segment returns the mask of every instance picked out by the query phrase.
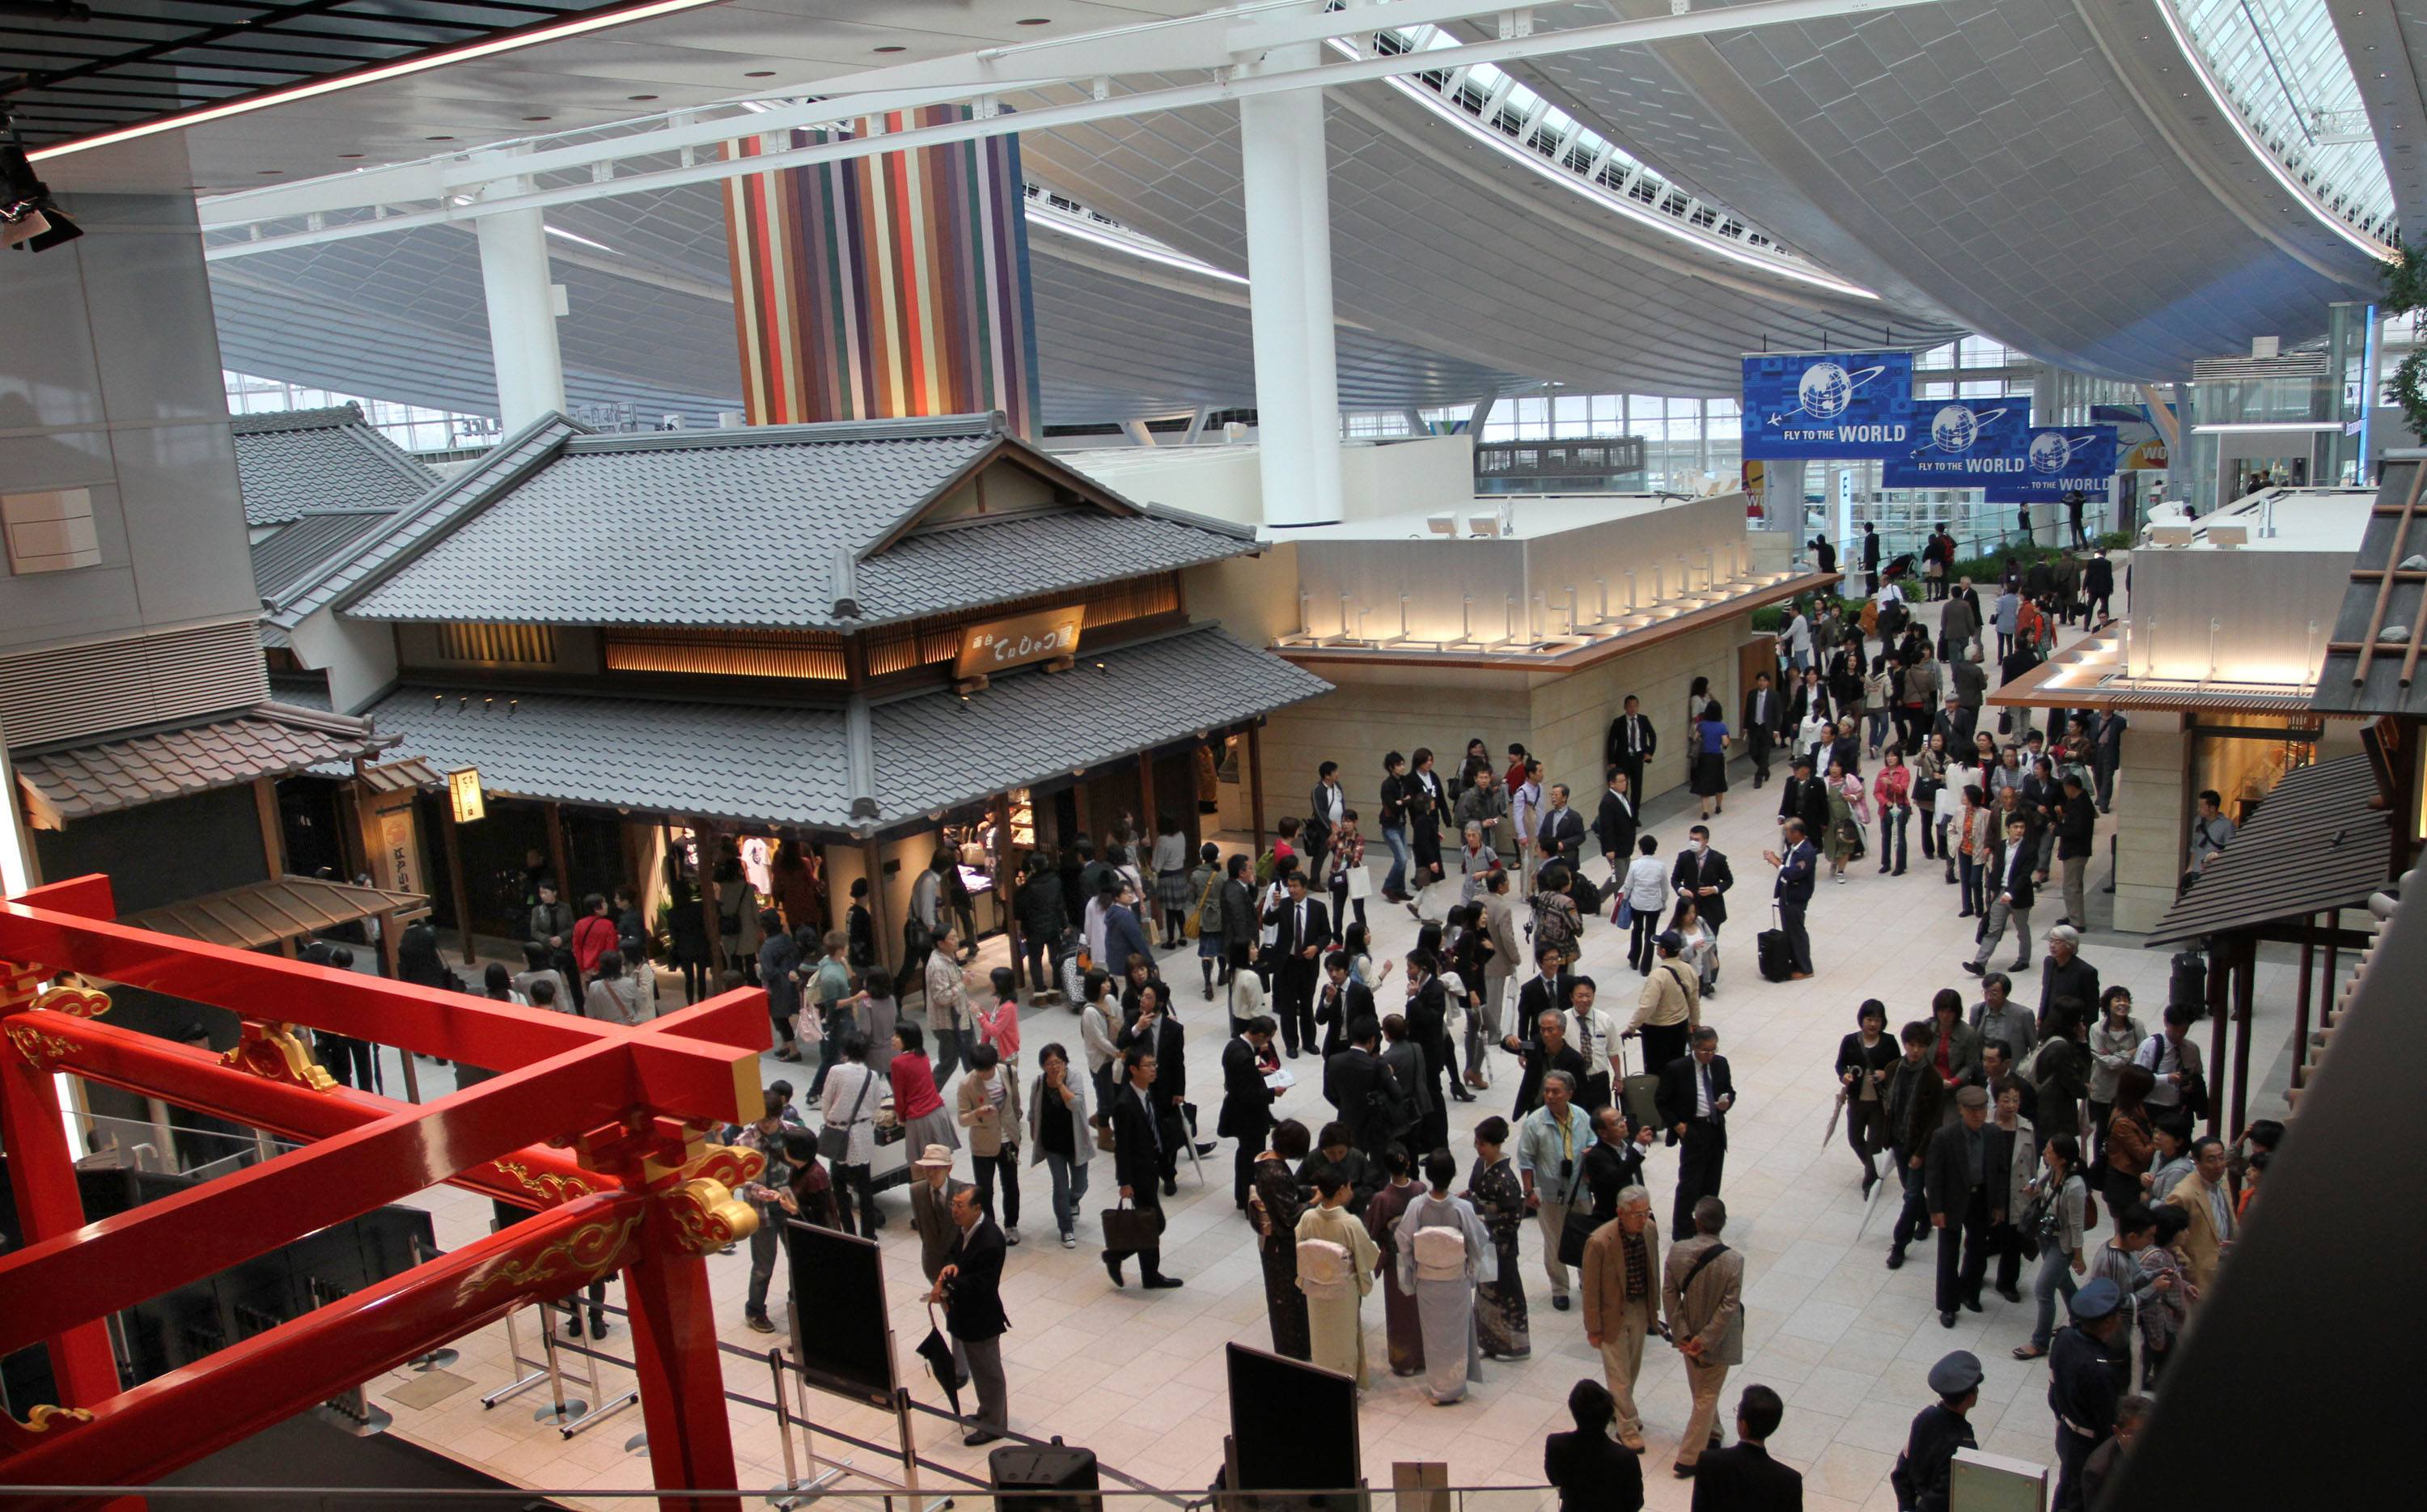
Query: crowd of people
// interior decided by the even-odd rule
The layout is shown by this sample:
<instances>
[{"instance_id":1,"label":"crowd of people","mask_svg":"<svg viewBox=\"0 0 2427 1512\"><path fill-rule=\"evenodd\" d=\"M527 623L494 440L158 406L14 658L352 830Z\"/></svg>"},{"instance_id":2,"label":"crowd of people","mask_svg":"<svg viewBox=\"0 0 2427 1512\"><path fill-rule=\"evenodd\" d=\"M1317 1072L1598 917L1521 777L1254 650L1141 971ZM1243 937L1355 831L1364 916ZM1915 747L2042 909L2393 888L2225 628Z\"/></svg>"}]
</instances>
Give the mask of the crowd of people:
<instances>
[{"instance_id":1,"label":"crowd of people","mask_svg":"<svg viewBox=\"0 0 2427 1512\"><path fill-rule=\"evenodd\" d=\"M1697 1506L1800 1505L1795 1475L1763 1449L1785 1409L1766 1385L1735 1401L1735 1448L1721 1450L1723 1382L1742 1358L1746 1257L1726 1243L1728 1124L1740 1094L1713 1022L1736 871L1711 838L1740 751L1759 789L1783 769L1771 893L1790 982L1816 974L1807 914L1816 887L1936 864L1956 916L1975 919L1974 992L1937 989L1927 1016L1899 1024L1882 1000L1862 1000L1832 1069L1859 1197L1896 1193L1882 1259L1894 1270L1929 1241L1937 1321L1949 1328L1992 1293L2033 1320L2017 1359L2048 1359L2061 1508L2077 1507L2127 1435L2227 1254L2281 1127L2255 1123L2232 1148L2196 1132L2207 1092L2189 1000L2150 1018L2081 951L2093 835L2110 801L2125 722L2111 712L2067 715L2049 733L1983 707L1990 675L2019 676L2052 642L2055 624L2106 612L2112 575L2101 555L2062 583L2016 570L1986 612L1968 577L1926 575L1935 634L1889 581L1861 609L1797 606L1732 721L1699 678L1667 738L1684 741L1697 819L1666 852L1637 805L1666 724L1628 696L1609 724L1589 804L1523 746L1470 741L1453 770L1423 747L1381 762L1376 854L1332 761L1261 854L1195 844L1173 817L1011 858L1026 972L979 970L953 853L915 878L898 973L880 965L863 883L831 930L823 899L759 898L725 855L705 895L686 893L695 938L728 919L728 978L765 985L779 1058L814 1064L804 1099L775 1081L760 1122L729 1132L767 1166L740 1195L761 1209L744 1318L761 1331L787 1217L871 1235L887 1224L870 1177L878 1140L905 1139L922 1270L976 1397L969 1444L1008 1431L1001 1275L1021 1234L1021 1168L1044 1165L1057 1241L1077 1249L1092 1184L1108 1284L1167 1291L1163 1209L1181 1172L1230 1141L1231 1198L1258 1250L1272 1348L1367 1382L1387 1369L1443 1406L1461 1402L1490 1362L1531 1358L1540 1299L1574 1323L1603 1370L1571 1398L1577 1428L1546 1445L1545 1471L1573 1506L1639 1506L1646 1433L1635 1396L1651 1345L1676 1352L1692 1402L1671 1471L1697 1480ZM626 1022L654 1009L649 941L628 889L569 907L534 876L525 972L491 967L490 996ZM1940 1507L1983 1373L1962 1350L1940 1361L1895 1479L1899 1506ZM1221 1033L1219 1111L1203 1129L1187 1082L1191 1034ZM1075 1040L1024 1048L1020 1009L1058 1002L1078 1017ZM1405 907L1416 921L1413 949L1380 957L1368 908ZM1604 919L1626 940L1623 971L1584 972L1582 940ZM2207 794L2190 878L2233 838ZM1646 1167L1672 1153L1674 1195L1664 1244ZM1303 1075L1329 1114L1286 1117L1281 1103ZM1378 1289L1381 1352L1367 1356L1364 1302ZM2034 929L2043 886L2062 898L2057 923ZM686 999L704 992L677 938Z\"/></svg>"}]
</instances>

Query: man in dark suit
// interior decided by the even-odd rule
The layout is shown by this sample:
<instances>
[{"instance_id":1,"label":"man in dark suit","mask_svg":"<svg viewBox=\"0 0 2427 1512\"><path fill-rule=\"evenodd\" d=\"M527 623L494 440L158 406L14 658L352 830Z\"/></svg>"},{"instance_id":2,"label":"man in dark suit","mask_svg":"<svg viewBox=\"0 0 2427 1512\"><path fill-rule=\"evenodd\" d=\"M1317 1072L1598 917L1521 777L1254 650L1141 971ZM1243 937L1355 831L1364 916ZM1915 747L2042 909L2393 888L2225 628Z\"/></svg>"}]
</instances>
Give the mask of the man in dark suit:
<instances>
[{"instance_id":1,"label":"man in dark suit","mask_svg":"<svg viewBox=\"0 0 2427 1512\"><path fill-rule=\"evenodd\" d=\"M1305 870L1301 869L1288 874L1286 899L1275 904L1266 920L1277 925L1275 997L1282 1041L1291 1059L1299 1056L1301 1040L1311 1049L1315 1043L1312 1005L1322 952L1330 940L1329 923L1324 904L1310 896Z\"/></svg>"},{"instance_id":2,"label":"man in dark suit","mask_svg":"<svg viewBox=\"0 0 2427 1512\"><path fill-rule=\"evenodd\" d=\"M945 1306L945 1328L964 1358L978 1399L974 1425L965 1437L964 1444L974 1447L999 1439L1007 1429L1006 1384L999 1341L1008 1325L999 1292L1006 1250L1004 1234L985 1213L975 1189L963 1186L953 1191L951 1211L958 1234L927 1300Z\"/></svg>"},{"instance_id":3,"label":"man in dark suit","mask_svg":"<svg viewBox=\"0 0 2427 1512\"><path fill-rule=\"evenodd\" d=\"M1185 1096L1184 1032L1179 1022L1165 1011L1161 992L1150 984L1140 993L1138 1016L1116 1034L1116 1047L1125 1052L1139 1049L1156 1057L1160 1069L1148 1086L1163 1137L1160 1144L1162 1189L1166 1195L1176 1193L1176 1162L1182 1143L1191 1137L1185 1127L1182 1107ZM1211 1149L1209 1143L1198 1153Z\"/></svg>"},{"instance_id":4,"label":"man in dark suit","mask_svg":"<svg viewBox=\"0 0 2427 1512\"><path fill-rule=\"evenodd\" d=\"M1559 1489L1559 1512L1601 1512L1604 1509L1640 1508L1643 1502L1641 1468L1636 1453L1611 1439L1609 1430L1617 1415L1614 1398L1606 1388L1588 1378L1577 1381L1567 1402L1576 1426L1573 1431L1548 1434L1544 1440L1543 1466L1545 1479Z\"/></svg>"},{"instance_id":5,"label":"man in dark suit","mask_svg":"<svg viewBox=\"0 0 2427 1512\"><path fill-rule=\"evenodd\" d=\"M1881 546L1875 524L1866 521L1862 545L1863 564L1867 581L1866 592L1873 596L1879 593Z\"/></svg>"},{"instance_id":6,"label":"man in dark suit","mask_svg":"<svg viewBox=\"0 0 2427 1512\"><path fill-rule=\"evenodd\" d=\"M1565 1013L1555 1009L1545 1009L1530 1015L1524 1022L1529 1033L1523 1041L1513 1033L1504 1038L1503 1047L1520 1057L1522 1072L1511 1121L1521 1121L1542 1103L1541 1089L1547 1073L1556 1070L1569 1072L1576 1088L1584 1085L1590 1066L1588 1058L1567 1040Z\"/></svg>"},{"instance_id":7,"label":"man in dark suit","mask_svg":"<svg viewBox=\"0 0 2427 1512\"><path fill-rule=\"evenodd\" d=\"M1639 712L1639 699L1631 693L1622 700L1622 713L1611 723L1605 744L1605 765L1627 774L1629 793L1639 795L1643 789L1642 775L1645 764L1656 750L1656 735L1650 721Z\"/></svg>"},{"instance_id":8,"label":"man in dark suit","mask_svg":"<svg viewBox=\"0 0 2427 1512\"><path fill-rule=\"evenodd\" d=\"M1733 1080L1727 1060L1718 1054L1718 1034L1707 1025L1694 1032L1691 1051L1663 1067L1656 1100L1671 1144L1681 1146L1676 1197L1672 1211L1672 1233L1690 1229L1694 1205L1702 1196L1719 1196L1727 1142L1725 1121L1733 1103Z\"/></svg>"},{"instance_id":9,"label":"man in dark suit","mask_svg":"<svg viewBox=\"0 0 2427 1512\"><path fill-rule=\"evenodd\" d=\"M1784 702L1774 690L1770 673L1756 673L1753 688L1744 697L1741 725L1754 767L1754 788L1762 787L1769 774L1771 755L1784 717Z\"/></svg>"},{"instance_id":10,"label":"man in dark suit","mask_svg":"<svg viewBox=\"0 0 2427 1512\"><path fill-rule=\"evenodd\" d=\"M1327 1065L1348 1046L1347 1028L1361 1018L1377 1017L1371 990L1350 978L1350 958L1344 951L1329 951L1324 959L1325 980L1318 990L1313 1017L1324 1032L1320 1054Z\"/></svg>"},{"instance_id":11,"label":"man in dark suit","mask_svg":"<svg viewBox=\"0 0 2427 1512\"><path fill-rule=\"evenodd\" d=\"M1824 833L1829 811L1827 789L1816 775L1818 769L1815 759L1800 756L1793 764L1792 772L1784 786L1777 818L1783 827L1790 820L1801 820L1807 837L1816 837Z\"/></svg>"},{"instance_id":12,"label":"man in dark suit","mask_svg":"<svg viewBox=\"0 0 2427 1512\"><path fill-rule=\"evenodd\" d=\"M1800 1512L1803 1504L1801 1474L1769 1457L1765 1443L1783 1421L1784 1404L1776 1390L1755 1383L1742 1391L1735 1420L1740 1441L1734 1447L1706 1450L1697 1462L1691 1512Z\"/></svg>"},{"instance_id":13,"label":"man in dark suit","mask_svg":"<svg viewBox=\"0 0 2427 1512\"><path fill-rule=\"evenodd\" d=\"M2093 626L2102 625L2112 617L2112 597L2114 590L2114 567L2102 548L2084 564L2082 577L2082 593Z\"/></svg>"},{"instance_id":14,"label":"man in dark suit","mask_svg":"<svg viewBox=\"0 0 2427 1512\"><path fill-rule=\"evenodd\" d=\"M1371 1158L1379 1160L1405 1129L1404 1111L1408 1099L1378 1054L1379 1022L1371 1015L1351 1019L1347 1029L1350 1047L1326 1061L1323 1095L1352 1131L1352 1145Z\"/></svg>"},{"instance_id":15,"label":"man in dark suit","mask_svg":"<svg viewBox=\"0 0 2427 1512\"><path fill-rule=\"evenodd\" d=\"M1537 972L1520 984L1518 994L1518 1016L1514 1023L1517 1031L1529 1032L1543 1012L1563 1013L1572 998L1573 974L1569 968L1572 963L1566 952L1555 946L1538 945L1535 949Z\"/></svg>"},{"instance_id":16,"label":"man in dark suit","mask_svg":"<svg viewBox=\"0 0 2427 1512\"><path fill-rule=\"evenodd\" d=\"M1141 1211L1151 1213L1158 1230L1162 1223L1158 1181L1171 1156L1165 1148L1171 1142L1150 1090L1157 1082L1159 1065L1155 1052L1142 1045L1126 1049L1122 1062L1128 1082L1116 1092L1112 1115L1115 1134L1114 1166L1120 1197ZM1116 1287L1125 1285L1121 1265L1132 1252L1139 1259L1143 1285L1148 1289L1178 1288L1182 1281L1161 1274L1159 1244L1132 1250L1105 1250L1102 1260Z\"/></svg>"},{"instance_id":17,"label":"man in dark suit","mask_svg":"<svg viewBox=\"0 0 2427 1512\"><path fill-rule=\"evenodd\" d=\"M1607 785L1592 827L1598 847L1611 866L1613 884L1621 878L1634 857L1638 821L1633 795L1637 786L1623 768L1613 767L1608 773Z\"/></svg>"},{"instance_id":18,"label":"man in dark suit","mask_svg":"<svg viewBox=\"0 0 2427 1512\"><path fill-rule=\"evenodd\" d=\"M1245 854L1230 857L1220 889L1223 960L1218 980L1226 984L1230 979L1232 962L1243 949L1252 960L1260 938L1259 914L1251 873L1252 862Z\"/></svg>"},{"instance_id":19,"label":"man in dark suit","mask_svg":"<svg viewBox=\"0 0 2427 1512\"><path fill-rule=\"evenodd\" d=\"M1958 1307L1980 1312L1980 1296L1986 1271L1991 1211L1990 1182L2003 1183L2009 1176L1989 1159L1986 1124L1989 1096L1980 1086L1964 1085L1954 1092L1959 1118L1936 1131L1926 1152L1923 1178L1926 1205L1938 1240L1935 1295L1942 1326L1954 1327Z\"/></svg>"},{"instance_id":20,"label":"man in dark suit","mask_svg":"<svg viewBox=\"0 0 2427 1512\"><path fill-rule=\"evenodd\" d=\"M1300 835L1304 869L1311 876L1316 872L1330 838L1344 813L1344 796L1338 778L1338 762L1327 760L1319 765L1317 781L1310 793L1309 816Z\"/></svg>"},{"instance_id":21,"label":"man in dark suit","mask_svg":"<svg viewBox=\"0 0 2427 1512\"><path fill-rule=\"evenodd\" d=\"M2028 968L2028 952L2031 946L2029 915L2035 900L2034 882L2031 869L2037 849L2027 819L2017 812L2004 819L2004 842L1993 848L1987 893L1990 902L1977 955L1962 965L1975 976L1985 975L1987 962L1994 953L2010 922L2014 926L2016 957L2008 969L2018 972Z\"/></svg>"},{"instance_id":22,"label":"man in dark suit","mask_svg":"<svg viewBox=\"0 0 2427 1512\"><path fill-rule=\"evenodd\" d=\"M1551 786L1549 805L1543 812L1537 840L1545 870L1555 862L1564 864L1572 874L1579 861L1586 832L1584 821L1572 806L1569 786L1562 783Z\"/></svg>"},{"instance_id":23,"label":"man in dark suit","mask_svg":"<svg viewBox=\"0 0 2427 1512\"><path fill-rule=\"evenodd\" d=\"M1274 1094L1264 1080L1260 1059L1273 1038L1274 1023L1268 1016L1259 1016L1247 1023L1243 1032L1226 1043L1221 1059L1225 1093L1218 1115L1217 1134L1235 1139L1234 1174L1234 1204L1246 1211L1253 1163L1263 1148L1273 1122L1271 1109Z\"/></svg>"},{"instance_id":24,"label":"man in dark suit","mask_svg":"<svg viewBox=\"0 0 2427 1512\"><path fill-rule=\"evenodd\" d=\"M1763 858L1779 869L1773 892L1783 931L1788 941L1792 963L1790 981L1811 977L1813 968L1806 916L1816 876L1818 852L1809 837L1811 832L1802 819L1789 819L1783 837L1784 852L1766 852ZM1807 788L1817 793L1819 785L1806 777ZM1808 774L1808 762L1799 769Z\"/></svg>"},{"instance_id":25,"label":"man in dark suit","mask_svg":"<svg viewBox=\"0 0 2427 1512\"><path fill-rule=\"evenodd\" d=\"M1680 851L1672 869L1671 885L1679 899L1694 903L1698 917L1716 940L1727 918L1726 893L1735 882L1728 857L1711 848L1708 826L1698 823L1690 827L1688 844Z\"/></svg>"},{"instance_id":26,"label":"man in dark suit","mask_svg":"<svg viewBox=\"0 0 2427 1512\"><path fill-rule=\"evenodd\" d=\"M1806 670L1788 694L1788 706L1782 726L1782 730L1791 735L1810 714L1816 711L1825 718L1831 716L1832 707L1826 685L1816 668Z\"/></svg>"}]
</instances>

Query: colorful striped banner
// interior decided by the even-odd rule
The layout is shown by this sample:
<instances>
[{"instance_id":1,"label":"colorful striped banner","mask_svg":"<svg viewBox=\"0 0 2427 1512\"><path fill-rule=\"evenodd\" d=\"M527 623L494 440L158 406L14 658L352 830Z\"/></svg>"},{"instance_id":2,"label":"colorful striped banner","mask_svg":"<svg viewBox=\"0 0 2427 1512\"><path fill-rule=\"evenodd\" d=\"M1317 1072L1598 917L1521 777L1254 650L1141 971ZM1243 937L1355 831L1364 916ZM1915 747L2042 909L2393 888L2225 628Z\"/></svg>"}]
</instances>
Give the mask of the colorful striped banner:
<instances>
[{"instance_id":1,"label":"colorful striped banner","mask_svg":"<svg viewBox=\"0 0 2427 1512\"><path fill-rule=\"evenodd\" d=\"M751 425L1003 411L1013 432L1034 439L1040 421L1023 191L1017 135L1005 134L976 141L883 154L838 163L785 169L725 181L727 225L746 414ZM965 120L966 106L926 107L855 122L852 138ZM797 131L726 143L728 158L837 139L845 133Z\"/></svg>"}]
</instances>

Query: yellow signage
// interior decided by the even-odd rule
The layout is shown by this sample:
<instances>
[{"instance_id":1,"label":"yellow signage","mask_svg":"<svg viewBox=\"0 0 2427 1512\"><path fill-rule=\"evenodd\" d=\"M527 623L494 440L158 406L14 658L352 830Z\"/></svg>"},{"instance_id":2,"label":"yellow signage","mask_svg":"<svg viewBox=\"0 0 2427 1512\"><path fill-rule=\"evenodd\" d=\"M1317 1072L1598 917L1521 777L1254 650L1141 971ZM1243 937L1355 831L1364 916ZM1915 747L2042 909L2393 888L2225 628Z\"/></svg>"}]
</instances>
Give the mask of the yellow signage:
<instances>
[{"instance_id":1,"label":"yellow signage","mask_svg":"<svg viewBox=\"0 0 2427 1512\"><path fill-rule=\"evenodd\" d=\"M1073 605L967 626L955 665L955 677L993 674L1030 663L1075 655L1083 621L1083 605Z\"/></svg>"},{"instance_id":2,"label":"yellow signage","mask_svg":"<svg viewBox=\"0 0 2427 1512\"><path fill-rule=\"evenodd\" d=\"M448 785L453 818L459 823L477 821L485 817L485 804L478 768L465 768L448 773Z\"/></svg>"}]
</instances>

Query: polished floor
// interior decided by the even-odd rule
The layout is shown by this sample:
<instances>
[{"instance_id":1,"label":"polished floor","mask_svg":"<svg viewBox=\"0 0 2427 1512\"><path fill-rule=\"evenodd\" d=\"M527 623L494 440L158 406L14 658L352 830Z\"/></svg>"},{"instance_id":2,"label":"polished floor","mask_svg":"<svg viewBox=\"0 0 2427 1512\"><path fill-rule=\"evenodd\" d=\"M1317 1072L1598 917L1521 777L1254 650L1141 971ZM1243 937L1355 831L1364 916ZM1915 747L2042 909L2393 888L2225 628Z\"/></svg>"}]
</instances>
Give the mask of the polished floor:
<instances>
[{"instance_id":1,"label":"polished floor","mask_svg":"<svg viewBox=\"0 0 2427 1512\"><path fill-rule=\"evenodd\" d=\"M1739 877L1720 995L1706 1007L1738 1086L1724 1189L1732 1245L1746 1254L1745 1358L1727 1390L1763 1381L1784 1395L1788 1413L1770 1448L1803 1473L1812 1512L1894 1507L1887 1476L1913 1414L1930 1399L1922 1378L1946 1350L1974 1349L1988 1372L1973 1421L1984 1450L2043 1463L2052 1455L2044 1367L2009 1358L2028 1334L2033 1308L1997 1298L1943 1329L1932 1308L1930 1251L1893 1274L1882 1266L1893 1199L1866 1219L1854 1158L1830 1126L1834 1047L1863 998L1883 999L1894 1024L1920 1016L1938 986L1974 987L1957 963L1970 954L1972 931L1934 863L1888 878L1865 862L1842 886L1823 884L1810 912L1817 973L1807 982L1763 984L1751 958L1771 877L1759 853L1773 840L1777 787L1752 789L1742 766L1714 835ZM1108 1469L1145 1486L1203 1488L1218 1471L1227 1423L1222 1345L1269 1343L1252 1233L1230 1204L1227 1144L1169 1200L1165 1265L1187 1285L1160 1294L1111 1288L1098 1259L1096 1211L1110 1201L1109 1157L1099 1157L1078 1251L1055 1244L1039 1167L1003 1286L1013 1329L1004 1341L1014 1427L1092 1448ZM1387 1488L1393 1460L1446 1460L1452 1486L1539 1485L1543 1434L1568 1425L1563 1398L1575 1380L1600 1371L1576 1312L1553 1311L1530 1227L1525 1237L1535 1357L1523 1364L1490 1364L1466 1403L1439 1410L1384 1367L1365 1394L1360 1423L1368 1479ZM537 1488L645 1486L647 1467L623 1445L642 1425L632 1410L567 1441L530 1419L545 1388L484 1411L477 1397L510 1378L500 1327L465 1339L456 1373L474 1384L423 1410L392 1404L399 1431ZM1678 1358L1654 1341L1637 1394L1647 1423L1648 1505L1682 1509L1691 1488L1668 1472L1689 1406ZM910 1349L927 1328L916 1244L898 1193L888 1198L887 1267L903 1369L920 1401L940 1400ZM1169 963L1189 1036L1189 1081L1210 1121L1218 1092L1219 1015L1197 997L1194 955ZM2280 1086L2293 970L2262 959L2254 1037L2254 1086ZM2143 1006L2163 1002L2167 955L2093 928L2085 948L2107 982L2129 984ZM743 1328L747 1254L711 1260L724 1339L748 1351L783 1341ZM1587 930L1584 969L1601 981L1604 1004L1633 1002L1622 934L1604 921ZM762 1411L734 1408L745 1485L783 1478L774 1431ZM486 1231L486 1200L443 1190L429 1194L444 1244ZM1513 1061L1502 1055L1483 1101L1455 1107L1453 1146L1471 1159L1468 1128L1514 1096ZM950 1423L919 1417L920 1452L983 1475L983 1452L963 1449ZM881 1442L890 1420L828 1398L813 1398L813 1418ZM1329 1116L1310 1059L1278 1111L1315 1126ZM1408 912L1376 902L1371 912L1378 953L1403 953L1416 933ZM1024 1015L1024 1043L1076 1042L1076 1018L1058 1005ZM1664 854L1683 839L1694 802L1681 791L1650 805ZM764 1363L728 1358L731 1390L763 1399L770 1385ZM1651 1165L1656 1212L1668 1214L1674 1154L1655 1149ZM1379 1296L1367 1304L1368 1359L1383 1358ZM1472 1504L1513 1509L1545 1504L1539 1493L1511 1491ZM2104 860L2091 871L2093 925L2106 919ZM602 1366L609 1397L629 1387L629 1372ZM600 1348L621 1356L627 1337L619 1323ZM374 1401L410 1378L401 1374L372 1385ZM771 1058L766 1074L806 1081ZM2015 993L2037 1001L2036 972Z\"/></svg>"}]
</instances>

